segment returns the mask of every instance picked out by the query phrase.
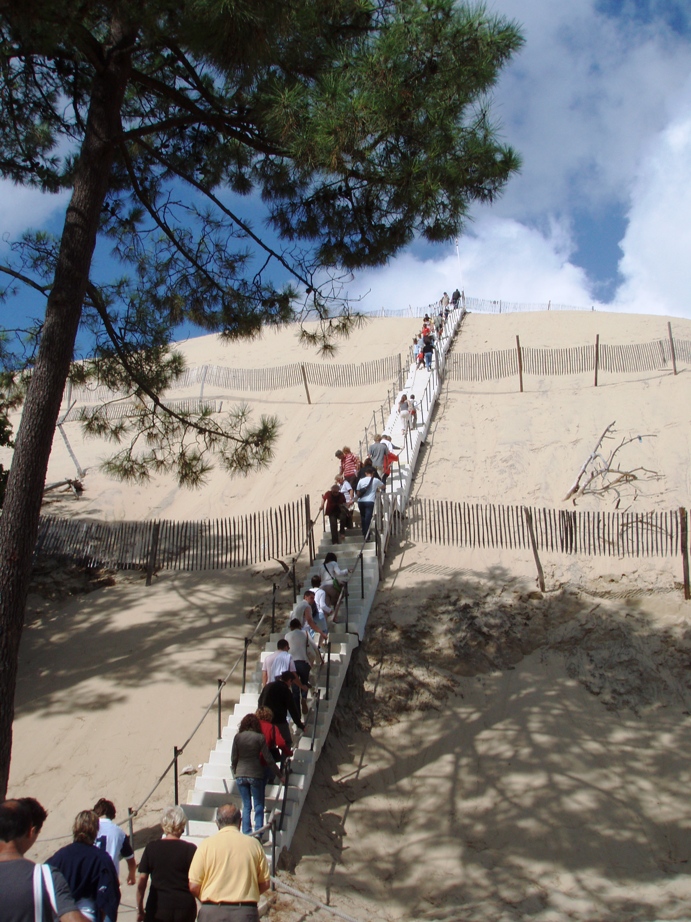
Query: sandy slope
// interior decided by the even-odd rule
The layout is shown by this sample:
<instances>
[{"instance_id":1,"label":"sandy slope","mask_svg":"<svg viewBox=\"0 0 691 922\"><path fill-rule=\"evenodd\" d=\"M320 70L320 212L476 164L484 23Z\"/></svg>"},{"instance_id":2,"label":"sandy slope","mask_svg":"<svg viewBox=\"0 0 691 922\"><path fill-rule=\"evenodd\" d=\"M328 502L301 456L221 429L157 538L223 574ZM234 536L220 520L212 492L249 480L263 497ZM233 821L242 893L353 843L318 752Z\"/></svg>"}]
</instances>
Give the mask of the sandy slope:
<instances>
[{"instance_id":1,"label":"sandy slope","mask_svg":"<svg viewBox=\"0 0 691 922\"><path fill-rule=\"evenodd\" d=\"M318 771L288 863L286 879L362 919L668 919L688 917L691 816L688 800L691 723L689 604L679 597L679 562L544 559L548 593L537 594L531 557L415 545L402 541L390 561L367 639ZM75 810L108 793L123 809L144 794L203 707L213 683L249 628L249 605L266 597L265 576L234 573L161 576L152 592L136 581L101 590L64 605L33 600L23 647L11 792L35 794L53 810L48 836L64 829ZM516 394L514 383L446 386L421 464L418 491L438 498L558 504L600 432L613 418L623 430L656 434L641 450L662 479L646 485L633 508L689 505L689 371L678 374L651 374L606 381L595 391L587 379L527 380L526 394ZM376 387L362 394L323 392L309 409L302 393L270 395L268 404L288 421L274 468L233 484L215 475L201 495L181 496L171 483L133 490L88 476L84 501L60 500L65 511L119 518L130 515L219 515L218 509L268 505L309 489L314 498L333 471L332 451L345 440L355 442L358 429L385 394ZM523 346L589 343L597 331L606 342L641 342L665 335L662 318L558 313L468 318L457 349L510 348L519 332ZM415 322L380 320L364 334L372 358L405 349ZM279 335L248 347L262 365L282 364L296 344ZM274 916L286 921L304 917L304 908L281 896ZM214 733L213 720L188 760L203 761ZM344 345L339 361L357 360L363 342ZM156 819L153 809L141 819L141 841ZM691 324L674 321L678 336L691 339ZM197 355L210 355L214 344L197 341Z\"/></svg>"}]
</instances>

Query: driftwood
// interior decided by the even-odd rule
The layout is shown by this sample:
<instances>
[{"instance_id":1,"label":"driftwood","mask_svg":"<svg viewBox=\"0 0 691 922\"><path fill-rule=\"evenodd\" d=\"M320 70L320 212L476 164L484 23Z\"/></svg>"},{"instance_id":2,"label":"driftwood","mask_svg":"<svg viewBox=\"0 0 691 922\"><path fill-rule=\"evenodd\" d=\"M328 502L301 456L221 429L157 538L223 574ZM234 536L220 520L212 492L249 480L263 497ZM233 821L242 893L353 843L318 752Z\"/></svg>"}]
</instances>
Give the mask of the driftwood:
<instances>
[{"instance_id":1,"label":"driftwood","mask_svg":"<svg viewBox=\"0 0 691 922\"><path fill-rule=\"evenodd\" d=\"M616 507L618 508L621 501L619 487L643 479L659 479L660 473L641 466L622 469L620 461L617 457L620 451L632 442L640 442L645 438L655 438L655 434L639 434L635 436L622 438L618 445L606 456L599 450L605 439L613 437L614 421L606 427L592 452L581 468L575 482L564 498L564 502L571 497L574 505L577 497L585 494L600 495L612 491L617 495Z\"/></svg>"},{"instance_id":2,"label":"driftwood","mask_svg":"<svg viewBox=\"0 0 691 922\"><path fill-rule=\"evenodd\" d=\"M585 473L588 466L596 459L599 448L608 433L615 425L616 419L606 427L599 439L590 455L581 468L573 485L562 501L566 501L581 490L580 482Z\"/></svg>"},{"instance_id":3,"label":"driftwood","mask_svg":"<svg viewBox=\"0 0 691 922\"><path fill-rule=\"evenodd\" d=\"M67 479L62 481L46 485L43 490L44 494L46 493L62 487L69 487L77 498L80 496L84 489L82 482L78 480Z\"/></svg>"}]
</instances>

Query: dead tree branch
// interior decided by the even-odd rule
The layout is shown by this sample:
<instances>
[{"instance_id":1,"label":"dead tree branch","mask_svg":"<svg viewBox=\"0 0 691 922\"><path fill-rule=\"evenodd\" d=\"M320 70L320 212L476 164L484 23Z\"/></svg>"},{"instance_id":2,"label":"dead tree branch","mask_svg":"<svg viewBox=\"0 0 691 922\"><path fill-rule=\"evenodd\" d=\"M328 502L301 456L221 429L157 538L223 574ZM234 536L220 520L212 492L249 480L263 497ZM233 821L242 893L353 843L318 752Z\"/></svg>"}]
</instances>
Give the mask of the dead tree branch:
<instances>
[{"instance_id":1,"label":"dead tree branch","mask_svg":"<svg viewBox=\"0 0 691 922\"><path fill-rule=\"evenodd\" d=\"M577 497L587 494L601 496L611 491L617 496L616 507L618 508L622 498L620 488L644 480L656 480L661 477L660 473L640 465L635 467L622 467L620 452L627 446L635 442L641 442L645 438L655 438L656 434L639 434L629 437L623 437L617 446L606 455L600 450L604 440L614 438L613 422L607 426L590 455L580 470L575 482L564 498L564 502L571 498L575 506ZM637 498L638 492L634 487L633 501Z\"/></svg>"}]
</instances>

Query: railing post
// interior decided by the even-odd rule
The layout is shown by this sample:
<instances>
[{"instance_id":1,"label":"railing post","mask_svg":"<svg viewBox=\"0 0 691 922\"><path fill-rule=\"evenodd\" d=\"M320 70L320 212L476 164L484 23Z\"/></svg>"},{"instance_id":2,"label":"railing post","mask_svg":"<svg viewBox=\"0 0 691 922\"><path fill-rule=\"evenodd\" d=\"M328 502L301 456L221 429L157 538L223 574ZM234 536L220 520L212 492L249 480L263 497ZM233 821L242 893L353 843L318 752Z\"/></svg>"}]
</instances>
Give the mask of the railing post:
<instances>
[{"instance_id":1,"label":"railing post","mask_svg":"<svg viewBox=\"0 0 691 922\"><path fill-rule=\"evenodd\" d=\"M290 761L288 758L284 766L284 785L283 798L281 810L281 815L279 821L278 832L282 831L286 805L287 801L288 784L290 773Z\"/></svg>"},{"instance_id":2,"label":"railing post","mask_svg":"<svg viewBox=\"0 0 691 922\"><path fill-rule=\"evenodd\" d=\"M271 627L271 633L275 633L275 620L276 600L277 584L274 582L272 585L272 604Z\"/></svg>"},{"instance_id":3,"label":"railing post","mask_svg":"<svg viewBox=\"0 0 691 922\"><path fill-rule=\"evenodd\" d=\"M295 604L297 600L297 592L296 569L296 560L294 557L292 560L292 578L293 600L293 604Z\"/></svg>"},{"instance_id":4,"label":"railing post","mask_svg":"<svg viewBox=\"0 0 691 922\"><path fill-rule=\"evenodd\" d=\"M364 599L364 560L362 550L360 553L360 559L361 581L361 598Z\"/></svg>"},{"instance_id":5,"label":"railing post","mask_svg":"<svg viewBox=\"0 0 691 922\"><path fill-rule=\"evenodd\" d=\"M218 686L217 709L217 720L218 732L217 739L222 739L222 706L221 691L225 684L224 679L217 679Z\"/></svg>"},{"instance_id":6,"label":"railing post","mask_svg":"<svg viewBox=\"0 0 691 922\"><path fill-rule=\"evenodd\" d=\"M274 816L271 821L271 890L275 890L275 884L274 882L276 866L276 821Z\"/></svg>"},{"instance_id":7,"label":"railing post","mask_svg":"<svg viewBox=\"0 0 691 922\"><path fill-rule=\"evenodd\" d=\"M175 806L179 805L179 794L178 771L178 756L182 753L175 745L173 758L174 764L173 766L174 770L174 804Z\"/></svg>"},{"instance_id":8,"label":"railing post","mask_svg":"<svg viewBox=\"0 0 691 922\"><path fill-rule=\"evenodd\" d=\"M326 683L325 700L329 700L330 673L331 655L331 642L330 639L327 643L327 664Z\"/></svg>"},{"instance_id":9,"label":"railing post","mask_svg":"<svg viewBox=\"0 0 691 922\"><path fill-rule=\"evenodd\" d=\"M134 840L133 823L134 812L131 807L128 807L128 831L131 844Z\"/></svg>"},{"instance_id":10,"label":"railing post","mask_svg":"<svg viewBox=\"0 0 691 922\"><path fill-rule=\"evenodd\" d=\"M246 637L244 640L243 665L242 694L244 694L246 689L246 682L247 662L248 648L250 643L250 639Z\"/></svg>"},{"instance_id":11,"label":"railing post","mask_svg":"<svg viewBox=\"0 0 691 922\"><path fill-rule=\"evenodd\" d=\"M314 745L316 733L317 724L319 713L319 709L321 690L322 689L318 688L317 693L315 700L314 720L311 743L310 746L310 751L314 751Z\"/></svg>"},{"instance_id":12,"label":"railing post","mask_svg":"<svg viewBox=\"0 0 691 922\"><path fill-rule=\"evenodd\" d=\"M311 510L309 494L305 494L305 512L307 524L307 533L308 551L310 558L310 566L313 562L312 551L312 531Z\"/></svg>"}]
</instances>

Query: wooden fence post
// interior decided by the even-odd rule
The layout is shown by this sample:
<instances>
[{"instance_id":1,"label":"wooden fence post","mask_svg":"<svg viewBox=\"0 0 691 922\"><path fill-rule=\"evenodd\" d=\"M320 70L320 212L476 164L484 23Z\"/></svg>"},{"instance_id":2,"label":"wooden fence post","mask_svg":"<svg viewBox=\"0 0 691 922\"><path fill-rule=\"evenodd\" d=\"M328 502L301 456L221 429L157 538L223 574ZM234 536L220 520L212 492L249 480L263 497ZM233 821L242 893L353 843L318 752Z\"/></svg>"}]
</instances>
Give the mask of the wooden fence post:
<instances>
[{"instance_id":1,"label":"wooden fence post","mask_svg":"<svg viewBox=\"0 0 691 922\"><path fill-rule=\"evenodd\" d=\"M531 544L536 565L538 574L538 580L541 591L545 592L545 586L544 575L538 553L533 523L532 515L530 510L527 506L523 508L528 527Z\"/></svg>"},{"instance_id":2,"label":"wooden fence post","mask_svg":"<svg viewBox=\"0 0 691 922\"><path fill-rule=\"evenodd\" d=\"M311 400L309 391L308 386L306 373L305 369L304 364L300 365L305 389L308 403L311 405Z\"/></svg>"},{"instance_id":3,"label":"wooden fence post","mask_svg":"<svg viewBox=\"0 0 691 922\"><path fill-rule=\"evenodd\" d=\"M668 321L668 331L670 346L673 368L673 372L676 377L677 371L675 350L673 337L672 333L671 322Z\"/></svg>"},{"instance_id":4,"label":"wooden fence post","mask_svg":"<svg viewBox=\"0 0 691 922\"><path fill-rule=\"evenodd\" d=\"M523 372L522 353L520 344L520 340L518 335L516 335L516 343L518 360L519 382L520 388L520 392L523 392Z\"/></svg>"},{"instance_id":5,"label":"wooden fence post","mask_svg":"<svg viewBox=\"0 0 691 922\"><path fill-rule=\"evenodd\" d=\"M689 538L687 510L683 507L679 508L681 550L684 588L684 596L685 600L691 600L691 590L689 566Z\"/></svg>"},{"instance_id":6,"label":"wooden fence post","mask_svg":"<svg viewBox=\"0 0 691 922\"><path fill-rule=\"evenodd\" d=\"M156 521L153 526L151 546L147 566L146 587L151 586L153 573L154 571L158 548L160 529L160 522Z\"/></svg>"},{"instance_id":7,"label":"wooden fence post","mask_svg":"<svg viewBox=\"0 0 691 922\"><path fill-rule=\"evenodd\" d=\"M599 334L596 334L595 351L595 357L594 380L594 386L597 387L598 385L599 358Z\"/></svg>"}]
</instances>

